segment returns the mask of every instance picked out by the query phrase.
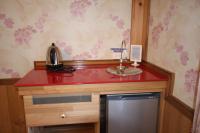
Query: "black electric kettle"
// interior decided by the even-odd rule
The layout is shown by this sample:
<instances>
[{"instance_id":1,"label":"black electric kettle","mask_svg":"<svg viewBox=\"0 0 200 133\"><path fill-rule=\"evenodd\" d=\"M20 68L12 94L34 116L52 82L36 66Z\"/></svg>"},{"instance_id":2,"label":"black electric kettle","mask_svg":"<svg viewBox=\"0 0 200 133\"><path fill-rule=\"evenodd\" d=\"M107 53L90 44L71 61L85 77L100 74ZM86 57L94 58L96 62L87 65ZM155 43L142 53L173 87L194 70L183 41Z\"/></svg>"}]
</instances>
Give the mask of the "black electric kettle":
<instances>
[{"instance_id":1,"label":"black electric kettle","mask_svg":"<svg viewBox=\"0 0 200 133\"><path fill-rule=\"evenodd\" d=\"M62 58L61 53L57 46L56 47L54 43L52 43L52 45L48 48L46 60L46 67L48 71L57 72L67 72L71 73L72 72L76 70L73 67L69 66L64 66L62 62Z\"/></svg>"}]
</instances>

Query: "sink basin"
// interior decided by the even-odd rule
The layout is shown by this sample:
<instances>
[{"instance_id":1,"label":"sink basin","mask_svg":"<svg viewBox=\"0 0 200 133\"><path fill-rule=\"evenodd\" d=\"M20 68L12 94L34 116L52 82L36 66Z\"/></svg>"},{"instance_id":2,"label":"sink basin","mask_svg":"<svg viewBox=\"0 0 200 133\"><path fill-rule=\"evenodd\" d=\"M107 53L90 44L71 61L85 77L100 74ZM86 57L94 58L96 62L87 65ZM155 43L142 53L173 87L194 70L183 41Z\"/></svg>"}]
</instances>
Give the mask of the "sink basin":
<instances>
[{"instance_id":1,"label":"sink basin","mask_svg":"<svg viewBox=\"0 0 200 133\"><path fill-rule=\"evenodd\" d=\"M115 67L110 67L106 69L107 72L115 75L122 76L136 75L142 73L142 70L139 68L131 67L123 66L122 65L121 70L119 66Z\"/></svg>"}]
</instances>

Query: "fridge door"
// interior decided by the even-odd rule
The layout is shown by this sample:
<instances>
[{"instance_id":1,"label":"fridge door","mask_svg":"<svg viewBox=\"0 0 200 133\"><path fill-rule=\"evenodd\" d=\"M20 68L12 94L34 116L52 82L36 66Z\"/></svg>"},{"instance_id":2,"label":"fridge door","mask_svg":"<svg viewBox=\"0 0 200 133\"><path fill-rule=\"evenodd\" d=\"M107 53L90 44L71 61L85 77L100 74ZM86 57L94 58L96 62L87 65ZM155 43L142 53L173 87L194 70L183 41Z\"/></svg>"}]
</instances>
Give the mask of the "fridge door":
<instances>
[{"instance_id":1,"label":"fridge door","mask_svg":"<svg viewBox=\"0 0 200 133\"><path fill-rule=\"evenodd\" d=\"M159 93L141 93L143 94L123 95L108 95L107 98L107 133L156 133L157 131L157 125L159 102Z\"/></svg>"}]
</instances>

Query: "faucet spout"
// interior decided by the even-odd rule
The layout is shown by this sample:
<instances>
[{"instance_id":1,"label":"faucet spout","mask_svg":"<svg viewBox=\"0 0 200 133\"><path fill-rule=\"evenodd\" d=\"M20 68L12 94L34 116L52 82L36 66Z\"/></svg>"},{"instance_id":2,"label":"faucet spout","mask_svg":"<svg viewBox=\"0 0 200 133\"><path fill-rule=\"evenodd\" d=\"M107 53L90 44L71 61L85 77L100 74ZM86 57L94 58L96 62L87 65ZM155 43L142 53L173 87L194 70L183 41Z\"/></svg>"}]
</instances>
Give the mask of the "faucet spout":
<instances>
[{"instance_id":1,"label":"faucet spout","mask_svg":"<svg viewBox=\"0 0 200 133\"><path fill-rule=\"evenodd\" d=\"M126 50L126 44L125 40L123 40L121 46L121 48L120 53L121 51L120 62L119 69L122 70L124 69L123 64L123 59L124 61L123 56L123 51Z\"/></svg>"}]
</instances>

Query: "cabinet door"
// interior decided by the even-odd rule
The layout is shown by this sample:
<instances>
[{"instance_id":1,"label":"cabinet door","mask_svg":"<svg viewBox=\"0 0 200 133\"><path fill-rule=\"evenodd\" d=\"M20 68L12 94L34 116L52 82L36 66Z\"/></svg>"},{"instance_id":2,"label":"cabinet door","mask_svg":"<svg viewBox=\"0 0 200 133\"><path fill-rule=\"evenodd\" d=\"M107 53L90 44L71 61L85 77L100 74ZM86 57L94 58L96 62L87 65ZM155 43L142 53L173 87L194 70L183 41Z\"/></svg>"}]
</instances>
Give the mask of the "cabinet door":
<instances>
[{"instance_id":1,"label":"cabinet door","mask_svg":"<svg viewBox=\"0 0 200 133\"><path fill-rule=\"evenodd\" d=\"M107 125L108 133L134 133L132 132L139 133L157 133L157 122L159 111L159 93L141 93L139 94L130 94L116 95L112 95L108 96L107 105Z\"/></svg>"}]
</instances>

